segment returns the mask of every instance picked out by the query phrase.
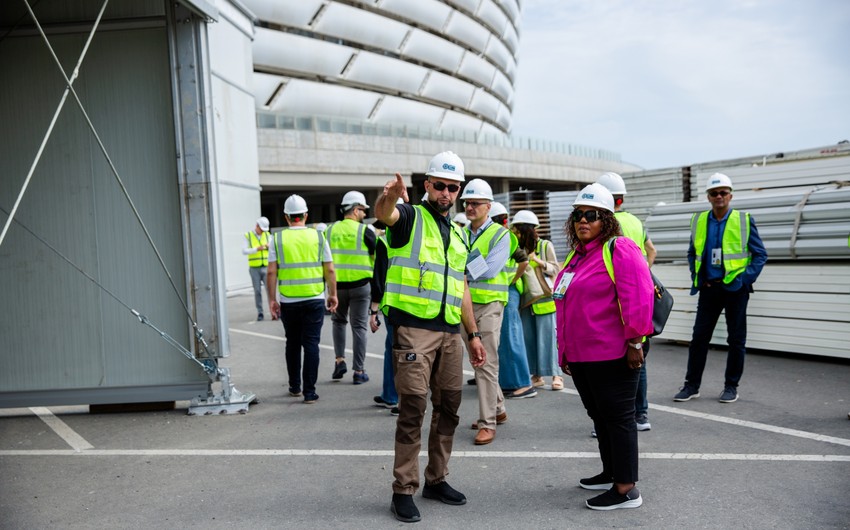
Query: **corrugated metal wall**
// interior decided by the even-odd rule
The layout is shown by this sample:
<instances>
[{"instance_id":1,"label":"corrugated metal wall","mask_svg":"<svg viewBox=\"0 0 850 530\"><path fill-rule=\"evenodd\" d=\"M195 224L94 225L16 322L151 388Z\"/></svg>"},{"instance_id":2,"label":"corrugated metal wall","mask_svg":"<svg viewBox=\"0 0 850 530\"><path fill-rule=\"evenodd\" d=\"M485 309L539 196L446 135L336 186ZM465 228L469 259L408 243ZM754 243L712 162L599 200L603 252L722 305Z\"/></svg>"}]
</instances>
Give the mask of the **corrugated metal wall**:
<instances>
[{"instance_id":1,"label":"corrugated metal wall","mask_svg":"<svg viewBox=\"0 0 850 530\"><path fill-rule=\"evenodd\" d=\"M114 2L105 20L134 15L157 15L130 29L114 27L95 36L75 87L177 285L175 294L73 99L68 100L16 216L0 252L0 366L0 406L15 406L23 398L28 404L37 403L39 392L47 403L86 403L186 399L187 392L207 387L204 373L27 231L34 232L129 305L149 317L159 327L190 348L186 315L179 297L186 297L185 273L167 31L163 2ZM65 84L40 37L17 30L0 41L0 76L3 80L0 120L4 141L0 146L0 205L7 213L0 214L4 224L62 93ZM49 36L67 71L71 69L83 47L89 26L67 27ZM67 5L63 13L42 14L51 21L87 19L91 4L76 11ZM8 6L1 14L10 17Z\"/></svg>"}]
</instances>

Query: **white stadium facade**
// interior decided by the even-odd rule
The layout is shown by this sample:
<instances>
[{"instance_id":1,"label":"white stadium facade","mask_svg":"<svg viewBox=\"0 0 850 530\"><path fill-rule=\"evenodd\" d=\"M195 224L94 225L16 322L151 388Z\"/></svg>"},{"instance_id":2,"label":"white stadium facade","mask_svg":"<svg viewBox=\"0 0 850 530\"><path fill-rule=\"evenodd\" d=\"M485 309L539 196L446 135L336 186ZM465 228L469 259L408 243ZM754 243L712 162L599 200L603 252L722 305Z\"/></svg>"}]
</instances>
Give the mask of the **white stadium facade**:
<instances>
[{"instance_id":1,"label":"white stadium facade","mask_svg":"<svg viewBox=\"0 0 850 530\"><path fill-rule=\"evenodd\" d=\"M488 179L499 194L520 189L541 190L573 190L605 171L630 171L636 167L622 162L616 152L510 136L518 66L521 3L517 0L296 0L243 0L245 7L256 16L253 49L253 92L256 104L259 177L262 211L276 225L282 224L282 203L290 193L299 193L307 198L313 222L337 220L336 205L347 190L363 191L370 201L396 170L406 176L415 194L420 193L424 169L431 155L444 150L456 151L465 161L467 175Z\"/></svg>"}]
</instances>

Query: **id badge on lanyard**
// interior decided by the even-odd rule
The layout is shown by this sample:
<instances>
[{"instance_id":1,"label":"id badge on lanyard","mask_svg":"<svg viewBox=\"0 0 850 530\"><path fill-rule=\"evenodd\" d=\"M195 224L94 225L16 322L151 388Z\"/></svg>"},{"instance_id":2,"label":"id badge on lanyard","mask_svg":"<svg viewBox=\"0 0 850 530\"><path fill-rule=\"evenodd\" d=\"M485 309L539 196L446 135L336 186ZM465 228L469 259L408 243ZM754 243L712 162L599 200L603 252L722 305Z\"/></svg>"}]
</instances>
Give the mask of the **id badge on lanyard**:
<instances>
[{"instance_id":1,"label":"id badge on lanyard","mask_svg":"<svg viewBox=\"0 0 850 530\"><path fill-rule=\"evenodd\" d=\"M564 272L561 276L559 280L557 285L553 291L553 299L559 300L563 299L568 288L575 274L571 272Z\"/></svg>"}]
</instances>

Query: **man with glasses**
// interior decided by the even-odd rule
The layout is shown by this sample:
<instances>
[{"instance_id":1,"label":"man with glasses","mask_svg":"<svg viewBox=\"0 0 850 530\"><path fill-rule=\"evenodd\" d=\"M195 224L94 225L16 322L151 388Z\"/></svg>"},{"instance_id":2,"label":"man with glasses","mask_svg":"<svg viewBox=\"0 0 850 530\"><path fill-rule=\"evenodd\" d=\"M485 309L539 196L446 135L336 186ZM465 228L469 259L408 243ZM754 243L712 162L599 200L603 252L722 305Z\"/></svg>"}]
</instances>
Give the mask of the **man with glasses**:
<instances>
[{"instance_id":1,"label":"man with glasses","mask_svg":"<svg viewBox=\"0 0 850 530\"><path fill-rule=\"evenodd\" d=\"M340 209L344 216L343 220L329 225L324 232L331 248L337 280L338 309L332 314L334 351L336 359L332 380L339 382L347 371L345 359L346 335L346 327L350 319L353 341L353 383L357 385L369 381L364 364L366 352L367 332L369 325L369 310L371 290L370 281L372 277L376 243L375 233L362 223L369 207L363 194L356 191L350 191L344 195Z\"/></svg>"},{"instance_id":2,"label":"man with glasses","mask_svg":"<svg viewBox=\"0 0 850 530\"><path fill-rule=\"evenodd\" d=\"M472 312L472 304L465 275L468 253L464 233L448 216L464 180L464 164L456 154L447 151L433 157L426 172L425 189L427 196L421 205L409 205L406 186L400 174L386 184L375 205L375 216L387 226L388 267L382 310L393 327L393 357L399 414L396 426L391 510L398 521L417 522L422 518L412 498L420 484L418 459L421 446L421 432L430 388L432 407L423 497L454 505L466 504L466 497L447 484L446 479L462 392L463 348L460 336L460 323L469 334L469 357L473 367L484 365L487 357Z\"/></svg>"},{"instance_id":3,"label":"man with glasses","mask_svg":"<svg viewBox=\"0 0 850 530\"><path fill-rule=\"evenodd\" d=\"M683 402L698 398L710 340L721 312L725 310L728 349L724 388L719 398L720 403L732 403L738 399L737 389L744 367L746 335L746 310L752 287L767 260L767 253L758 233L754 219L747 213L731 209L732 189L731 179L726 174L716 173L709 177L705 191L713 209L692 215L688 258L692 280L691 295L699 293L696 318L689 350L688 365L684 385L673 401Z\"/></svg>"},{"instance_id":4,"label":"man with glasses","mask_svg":"<svg viewBox=\"0 0 850 530\"><path fill-rule=\"evenodd\" d=\"M484 348L489 354L485 363L474 370L479 403L479 419L471 426L478 431L474 440L475 445L485 445L491 443L495 437L497 424L504 424L507 420L504 396L499 384L499 358L498 354L504 310L508 300L508 286L513 277L507 273L506 266L510 253L511 239L508 231L504 226L494 223L489 216L493 196L491 187L482 179L473 179L467 183L461 196L469 224L465 229L470 251L467 261L468 282L474 317Z\"/></svg>"}]
</instances>

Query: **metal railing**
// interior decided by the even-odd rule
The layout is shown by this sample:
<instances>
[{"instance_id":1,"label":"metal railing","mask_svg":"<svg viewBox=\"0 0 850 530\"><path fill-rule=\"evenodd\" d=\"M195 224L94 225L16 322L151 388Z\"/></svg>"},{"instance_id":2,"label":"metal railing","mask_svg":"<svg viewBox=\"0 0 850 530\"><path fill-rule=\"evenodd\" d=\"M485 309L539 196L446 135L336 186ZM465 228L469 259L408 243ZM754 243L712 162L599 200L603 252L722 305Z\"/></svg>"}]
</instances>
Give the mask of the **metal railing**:
<instances>
[{"instance_id":1,"label":"metal railing","mask_svg":"<svg viewBox=\"0 0 850 530\"><path fill-rule=\"evenodd\" d=\"M435 130L427 127L366 122L359 120L325 116L298 116L268 112L257 110L257 127L275 129L392 137L471 143L488 146L556 153L616 162L622 162L620 153L611 151L568 143L529 137L476 132L468 130Z\"/></svg>"}]
</instances>

